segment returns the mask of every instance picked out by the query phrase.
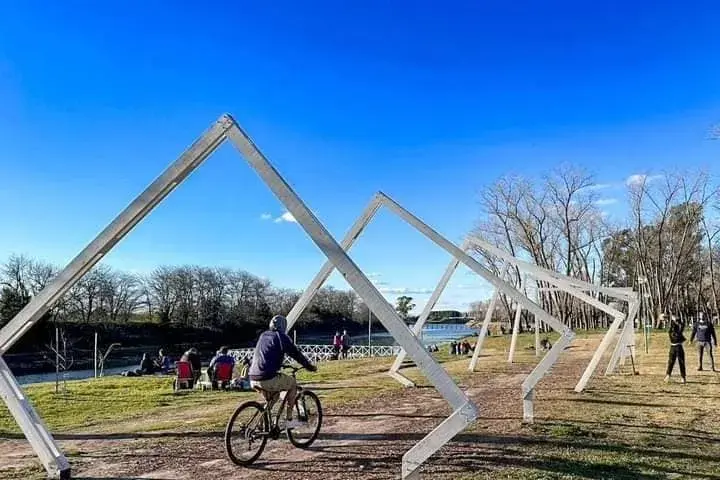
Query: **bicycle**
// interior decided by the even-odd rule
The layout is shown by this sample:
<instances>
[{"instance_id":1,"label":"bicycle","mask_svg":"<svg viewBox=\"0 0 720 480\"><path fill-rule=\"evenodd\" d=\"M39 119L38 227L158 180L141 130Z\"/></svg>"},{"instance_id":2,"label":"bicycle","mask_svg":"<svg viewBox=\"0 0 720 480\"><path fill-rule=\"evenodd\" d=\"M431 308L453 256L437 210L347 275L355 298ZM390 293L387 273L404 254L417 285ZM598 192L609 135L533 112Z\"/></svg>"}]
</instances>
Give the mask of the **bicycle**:
<instances>
[{"instance_id":1,"label":"bicycle","mask_svg":"<svg viewBox=\"0 0 720 480\"><path fill-rule=\"evenodd\" d=\"M249 466L259 458L267 443L268 439L277 440L283 430L291 444L298 448L309 448L317 438L322 424L322 408L319 399L315 393L298 385L294 413L297 419L308 424L306 428L297 429L280 429L280 421L287 402L285 392L269 392L257 389L263 396L265 400L264 404L257 401L247 401L240 405L232 415L227 425L224 438L227 456L234 463L241 466ZM283 369L290 369L293 379L302 368L284 364ZM279 409L273 415L273 408L277 405L279 397L283 397ZM237 447L233 448L234 440L239 440Z\"/></svg>"}]
</instances>

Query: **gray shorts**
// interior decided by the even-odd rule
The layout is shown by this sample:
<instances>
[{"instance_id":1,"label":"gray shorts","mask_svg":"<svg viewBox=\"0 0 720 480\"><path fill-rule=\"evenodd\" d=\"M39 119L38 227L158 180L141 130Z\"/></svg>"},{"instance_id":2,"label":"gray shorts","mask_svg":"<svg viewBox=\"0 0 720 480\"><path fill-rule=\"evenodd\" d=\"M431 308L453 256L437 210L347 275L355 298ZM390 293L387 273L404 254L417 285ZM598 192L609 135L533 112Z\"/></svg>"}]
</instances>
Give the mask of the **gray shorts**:
<instances>
[{"instance_id":1,"label":"gray shorts","mask_svg":"<svg viewBox=\"0 0 720 480\"><path fill-rule=\"evenodd\" d=\"M712 351L713 347L711 342L698 342L698 349L701 349L708 350Z\"/></svg>"},{"instance_id":2,"label":"gray shorts","mask_svg":"<svg viewBox=\"0 0 720 480\"><path fill-rule=\"evenodd\" d=\"M279 373L271 379L259 381L251 380L250 383L252 388L257 388L269 392L280 392L290 390L296 387L296 380L292 377L283 373Z\"/></svg>"}]
</instances>

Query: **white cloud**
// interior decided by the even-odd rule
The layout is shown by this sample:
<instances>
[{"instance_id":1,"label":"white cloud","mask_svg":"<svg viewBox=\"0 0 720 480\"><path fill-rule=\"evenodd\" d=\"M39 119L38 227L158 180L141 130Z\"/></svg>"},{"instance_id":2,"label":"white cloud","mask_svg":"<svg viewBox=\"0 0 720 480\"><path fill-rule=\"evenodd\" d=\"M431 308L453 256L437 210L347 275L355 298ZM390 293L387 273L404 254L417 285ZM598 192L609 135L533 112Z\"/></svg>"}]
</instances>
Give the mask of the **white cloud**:
<instances>
[{"instance_id":1,"label":"white cloud","mask_svg":"<svg viewBox=\"0 0 720 480\"><path fill-rule=\"evenodd\" d=\"M627 186L636 186L640 185L644 183L649 183L655 180L662 178L662 175L656 175L636 174L628 176L625 182Z\"/></svg>"},{"instance_id":2,"label":"white cloud","mask_svg":"<svg viewBox=\"0 0 720 480\"><path fill-rule=\"evenodd\" d=\"M263 213L260 215L260 219L263 220L268 220L272 219L272 215L269 213Z\"/></svg>"},{"instance_id":3,"label":"white cloud","mask_svg":"<svg viewBox=\"0 0 720 480\"><path fill-rule=\"evenodd\" d=\"M366 276L371 279L380 277L383 275L380 273L376 272L373 272L366 274Z\"/></svg>"},{"instance_id":4,"label":"white cloud","mask_svg":"<svg viewBox=\"0 0 720 480\"><path fill-rule=\"evenodd\" d=\"M275 223L288 222L293 223L297 223L297 221L293 215L290 212L286 211L281 215L274 220Z\"/></svg>"},{"instance_id":5,"label":"white cloud","mask_svg":"<svg viewBox=\"0 0 720 480\"><path fill-rule=\"evenodd\" d=\"M614 204L618 202L618 199L614 198L602 198L604 199L599 199L595 201L595 204L600 206L605 205L609 205Z\"/></svg>"},{"instance_id":6,"label":"white cloud","mask_svg":"<svg viewBox=\"0 0 720 480\"><path fill-rule=\"evenodd\" d=\"M610 183L596 183L598 184L593 184L586 187L585 188L589 190L596 190L607 189L612 188L616 186L616 184Z\"/></svg>"},{"instance_id":7,"label":"white cloud","mask_svg":"<svg viewBox=\"0 0 720 480\"><path fill-rule=\"evenodd\" d=\"M387 294L405 295L409 295L413 294L418 295L429 294L433 291L429 289L412 289L405 287L399 287L401 288L393 287L386 287L378 289L381 292Z\"/></svg>"}]
</instances>

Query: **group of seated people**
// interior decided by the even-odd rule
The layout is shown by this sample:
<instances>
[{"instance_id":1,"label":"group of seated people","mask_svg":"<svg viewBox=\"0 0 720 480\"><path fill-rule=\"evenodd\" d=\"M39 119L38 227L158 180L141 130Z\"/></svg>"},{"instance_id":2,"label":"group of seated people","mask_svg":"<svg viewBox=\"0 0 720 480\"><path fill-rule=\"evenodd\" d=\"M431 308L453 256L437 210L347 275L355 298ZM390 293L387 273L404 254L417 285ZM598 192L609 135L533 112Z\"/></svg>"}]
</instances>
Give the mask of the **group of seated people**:
<instances>
[{"instance_id":1,"label":"group of seated people","mask_svg":"<svg viewBox=\"0 0 720 480\"><path fill-rule=\"evenodd\" d=\"M214 387L219 380L224 380L218 378L218 371L222 370L231 372L230 377L238 383L242 383L243 377L247 375L246 371L249 364L249 360L245 358L242 362L245 368L238 378L233 379L232 371L234 371L236 362L234 357L230 355L228 347L222 346L212 358L206 371L208 379ZM135 370L123 372L124 376L136 376L160 374L171 374L175 373L175 361L161 349L158 356L155 358L150 357L147 353L143 353L139 368ZM193 384L200 380L202 373L202 364L200 355L197 348L193 347L183 353L178 361L188 363L192 372L193 380ZM223 369L219 366L229 365Z\"/></svg>"},{"instance_id":2,"label":"group of seated people","mask_svg":"<svg viewBox=\"0 0 720 480\"><path fill-rule=\"evenodd\" d=\"M132 377L137 376L159 374L168 374L173 372L174 368L173 362L169 356L165 355L164 351L161 349L157 358L152 359L147 353L143 353L140 364L138 369L122 372L122 375Z\"/></svg>"}]
</instances>

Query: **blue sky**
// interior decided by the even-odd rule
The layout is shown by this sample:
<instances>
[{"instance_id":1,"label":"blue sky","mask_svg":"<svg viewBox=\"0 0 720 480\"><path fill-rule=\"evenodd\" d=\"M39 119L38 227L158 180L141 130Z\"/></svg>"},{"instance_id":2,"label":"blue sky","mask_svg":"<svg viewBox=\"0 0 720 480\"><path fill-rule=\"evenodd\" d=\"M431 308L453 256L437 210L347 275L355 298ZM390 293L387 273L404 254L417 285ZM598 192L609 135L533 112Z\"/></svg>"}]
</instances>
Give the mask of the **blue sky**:
<instances>
[{"instance_id":1,"label":"blue sky","mask_svg":"<svg viewBox=\"0 0 720 480\"><path fill-rule=\"evenodd\" d=\"M630 175L685 166L707 167L717 172L720 143L706 140L708 129L720 121L719 4L715 2L514 2L295 2L213 3L212 9L197 2L0 2L0 257L23 252L58 263L67 262L206 127L223 112L231 112L328 228L339 238L377 189L385 191L453 241L459 241L478 219L477 191L500 175L513 172L533 176L563 161L580 164L595 172L606 199L623 199L623 183ZM294 222L273 221L284 213L280 204L235 153L224 146L106 258L112 266L145 273L159 264L227 265L246 269L285 287L302 288L320 267L324 258ZM450 257L385 211L370 225L352 255L388 292L408 291L421 307ZM483 281L460 271L441 301L441 306L464 308L468 302L488 295ZM345 287L336 276L331 283Z\"/></svg>"}]
</instances>

